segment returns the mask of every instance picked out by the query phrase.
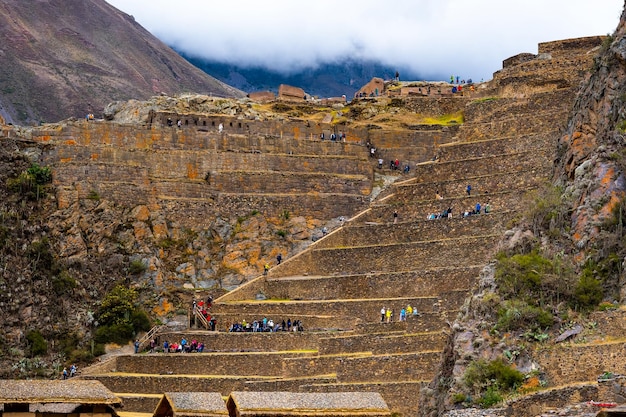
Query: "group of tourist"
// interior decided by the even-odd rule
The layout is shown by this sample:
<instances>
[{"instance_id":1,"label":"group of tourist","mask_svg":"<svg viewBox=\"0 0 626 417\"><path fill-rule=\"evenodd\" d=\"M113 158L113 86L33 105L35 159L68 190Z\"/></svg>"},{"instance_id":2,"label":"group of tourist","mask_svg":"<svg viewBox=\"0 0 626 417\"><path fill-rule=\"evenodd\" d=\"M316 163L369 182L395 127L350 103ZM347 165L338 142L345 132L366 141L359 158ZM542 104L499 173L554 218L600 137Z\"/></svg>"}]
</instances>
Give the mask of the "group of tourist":
<instances>
[{"instance_id":1,"label":"group of tourist","mask_svg":"<svg viewBox=\"0 0 626 417\"><path fill-rule=\"evenodd\" d=\"M194 352L201 353L203 352L205 346L203 342L199 342L195 339L192 339L189 343L184 337L178 342L171 342L167 341L167 340L163 342L163 353L190 353ZM150 343L151 348L149 353L154 353L156 350L156 343L153 339Z\"/></svg>"},{"instance_id":2,"label":"group of tourist","mask_svg":"<svg viewBox=\"0 0 626 417\"><path fill-rule=\"evenodd\" d=\"M77 372L77 366L74 364L72 364L69 370L65 367L63 368L62 375L61 375L63 380L76 376Z\"/></svg>"},{"instance_id":3,"label":"group of tourist","mask_svg":"<svg viewBox=\"0 0 626 417\"><path fill-rule=\"evenodd\" d=\"M275 322L270 318L264 317L260 320L255 320L251 323L246 321L245 319L239 323L234 323L229 327L229 332L268 332L291 331L295 332L304 330L301 320L296 320L292 321L289 317L286 322L284 319L280 322Z\"/></svg>"},{"instance_id":4,"label":"group of tourist","mask_svg":"<svg viewBox=\"0 0 626 417\"><path fill-rule=\"evenodd\" d=\"M410 304L401 309L399 314L398 321L403 322L401 321L406 321L407 317L416 317L420 315L416 307L412 307ZM380 311L381 317L381 323L390 323L394 321L394 311L392 308L383 306Z\"/></svg>"},{"instance_id":5,"label":"group of tourist","mask_svg":"<svg viewBox=\"0 0 626 417\"><path fill-rule=\"evenodd\" d=\"M484 206L478 203L473 207L465 211L461 212L461 217L465 218L472 215L481 214L481 211L486 214L491 213L491 206L489 200ZM427 216L427 220L433 220L445 218L452 218L452 207L449 206L448 208L443 210L439 213L429 213ZM471 196L472 188L471 184L468 184L465 189L467 196ZM444 198L440 193L438 189L435 193L435 200L443 200Z\"/></svg>"},{"instance_id":6,"label":"group of tourist","mask_svg":"<svg viewBox=\"0 0 626 417\"><path fill-rule=\"evenodd\" d=\"M345 132L339 132L339 134L331 133L330 138L331 141L341 141L345 142L346 140L346 136ZM320 140L325 140L325 134L323 131L320 135Z\"/></svg>"}]
</instances>

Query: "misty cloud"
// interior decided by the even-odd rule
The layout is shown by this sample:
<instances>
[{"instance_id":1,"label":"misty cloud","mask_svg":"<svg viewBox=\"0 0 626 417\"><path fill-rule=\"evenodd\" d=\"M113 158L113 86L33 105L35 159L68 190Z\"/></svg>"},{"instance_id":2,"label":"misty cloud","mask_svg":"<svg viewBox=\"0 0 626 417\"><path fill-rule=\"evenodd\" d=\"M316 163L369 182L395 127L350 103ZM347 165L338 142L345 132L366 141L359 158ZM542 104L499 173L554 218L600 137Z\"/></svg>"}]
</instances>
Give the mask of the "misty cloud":
<instances>
[{"instance_id":1,"label":"misty cloud","mask_svg":"<svg viewBox=\"0 0 626 417\"><path fill-rule=\"evenodd\" d=\"M407 68L429 77L452 73L476 79L489 79L501 66L501 60L521 52L536 52L538 42L611 33L615 30L624 4L622 0L528 0L521 2L493 0L396 0L389 2L366 0L328 1L277 0L265 1L240 0L222 1L192 0L106 0L111 4L134 17L139 23L166 43L189 55L240 65L261 66L285 72L314 66L321 62L334 62L351 58L373 59L392 66Z\"/></svg>"}]
</instances>

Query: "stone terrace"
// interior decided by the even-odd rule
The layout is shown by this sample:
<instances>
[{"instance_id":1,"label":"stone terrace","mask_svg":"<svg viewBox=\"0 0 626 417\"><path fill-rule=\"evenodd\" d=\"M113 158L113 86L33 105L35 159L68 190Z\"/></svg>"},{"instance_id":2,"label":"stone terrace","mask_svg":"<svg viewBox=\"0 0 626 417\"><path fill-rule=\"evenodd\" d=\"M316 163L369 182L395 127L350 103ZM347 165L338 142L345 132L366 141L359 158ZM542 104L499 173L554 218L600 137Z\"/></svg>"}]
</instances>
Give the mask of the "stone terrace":
<instances>
[{"instance_id":1,"label":"stone terrace","mask_svg":"<svg viewBox=\"0 0 626 417\"><path fill-rule=\"evenodd\" d=\"M434 376L446 342L449 325L475 283L482 265L493 255L495 243L521 206L513 203L524 192L537 188L549 175L558 128L566 122L567 109L571 106L576 77L569 74L562 83L546 82L541 89L531 89L515 98L498 98L507 75L531 70L536 63L525 62L522 69L512 64L500 73L491 98L472 101L465 105L465 123L456 130L456 140L438 145L438 160L418 165L411 180L395 186L363 213L347 221L344 226L311 245L307 250L271 269L267 276L257 278L215 301L212 311L221 330L234 321L272 318L277 322L287 318L303 320L305 332L296 336L280 332L273 334L248 334L202 333L202 339L214 352L197 355L208 361L217 358L224 363L204 375L190 375L194 355L179 355L166 359L179 365L175 374L159 375L165 368L152 358L163 354L137 355L125 360L123 373L104 373L95 376L121 395L135 386L147 395L171 386L188 388L203 385L224 395L233 390L284 390L313 392L366 391L380 392L393 411L405 415L416 415L420 388ZM488 200L494 205L494 212L463 219L459 215L460 209ZM565 56L561 51L555 60L544 59L541 64L554 64L554 70L575 71L572 62L588 62ZM453 218L425 222L427 211L455 206ZM398 323L398 311L408 304L417 307L421 315ZM383 306L394 309L394 322L381 324L380 310ZM575 368L571 360L577 353L562 350L564 369ZM599 355L624 353L616 346L596 349ZM590 370L570 377L571 381L586 379L594 372ZM266 360L272 365L262 369L249 362ZM474 185L475 193L467 197L464 186L469 183ZM401 214L396 225L391 215L395 209ZM445 200L434 200L437 189L442 192ZM539 357L560 354L553 349ZM580 52L574 44L572 54ZM179 334L160 337L179 338Z\"/></svg>"}]
</instances>

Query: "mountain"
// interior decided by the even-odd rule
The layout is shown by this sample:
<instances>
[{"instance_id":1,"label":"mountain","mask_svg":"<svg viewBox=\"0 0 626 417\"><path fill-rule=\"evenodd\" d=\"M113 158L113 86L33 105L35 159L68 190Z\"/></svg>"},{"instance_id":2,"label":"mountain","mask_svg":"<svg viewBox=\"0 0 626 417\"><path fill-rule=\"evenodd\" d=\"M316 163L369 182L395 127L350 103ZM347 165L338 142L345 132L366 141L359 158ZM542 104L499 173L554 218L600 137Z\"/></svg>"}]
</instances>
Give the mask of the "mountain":
<instances>
[{"instance_id":1,"label":"mountain","mask_svg":"<svg viewBox=\"0 0 626 417\"><path fill-rule=\"evenodd\" d=\"M392 67L373 61L361 61L349 59L341 62L331 62L323 63L315 68L307 68L291 73L283 73L258 66L245 67L241 65L231 64L194 57L181 53L181 55L194 65L225 83L247 92L262 91L276 91L281 83L299 87L312 95L320 97L338 97L344 94L348 97L352 97L354 93L374 77L380 77L384 79L390 79L394 77L397 70L400 74L401 78L414 80L423 79L420 75L405 69Z\"/></svg>"},{"instance_id":2,"label":"mountain","mask_svg":"<svg viewBox=\"0 0 626 417\"><path fill-rule=\"evenodd\" d=\"M83 116L88 112L98 113L112 100L145 99L162 92L171 95L189 91L228 97L243 96L241 92L209 76L193 66L138 24L133 17L122 12L102 0L0 0L0 114L6 121L20 124L56 121L73 116Z\"/></svg>"}]
</instances>

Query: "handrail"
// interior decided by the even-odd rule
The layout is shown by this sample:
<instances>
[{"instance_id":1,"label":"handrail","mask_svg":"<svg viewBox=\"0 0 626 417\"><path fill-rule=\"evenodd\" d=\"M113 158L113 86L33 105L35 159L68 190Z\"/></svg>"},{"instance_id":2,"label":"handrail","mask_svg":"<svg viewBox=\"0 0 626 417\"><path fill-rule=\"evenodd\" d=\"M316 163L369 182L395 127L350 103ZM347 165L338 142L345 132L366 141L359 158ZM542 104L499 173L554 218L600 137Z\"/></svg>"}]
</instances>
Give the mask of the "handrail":
<instances>
[{"instance_id":1,"label":"handrail","mask_svg":"<svg viewBox=\"0 0 626 417\"><path fill-rule=\"evenodd\" d=\"M157 325L153 327L140 339L139 340L139 344L138 351L142 351L147 343L159 332L166 326L163 325Z\"/></svg>"},{"instance_id":2,"label":"handrail","mask_svg":"<svg viewBox=\"0 0 626 417\"><path fill-rule=\"evenodd\" d=\"M210 324L209 322L199 309L195 309L194 312L194 314L195 318L199 319L200 323L208 330L210 329Z\"/></svg>"}]
</instances>

